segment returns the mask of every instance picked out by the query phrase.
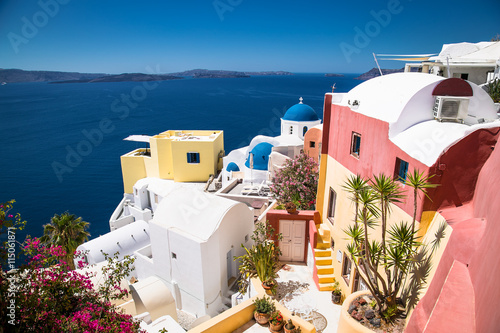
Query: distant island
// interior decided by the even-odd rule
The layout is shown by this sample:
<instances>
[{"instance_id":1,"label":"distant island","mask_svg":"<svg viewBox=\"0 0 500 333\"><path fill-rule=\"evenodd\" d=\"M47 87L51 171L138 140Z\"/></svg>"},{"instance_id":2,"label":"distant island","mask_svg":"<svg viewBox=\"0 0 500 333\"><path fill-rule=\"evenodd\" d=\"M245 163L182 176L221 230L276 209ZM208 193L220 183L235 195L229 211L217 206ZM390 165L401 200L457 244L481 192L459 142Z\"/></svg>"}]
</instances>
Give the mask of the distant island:
<instances>
[{"instance_id":1,"label":"distant island","mask_svg":"<svg viewBox=\"0 0 500 333\"><path fill-rule=\"evenodd\" d=\"M170 73L170 75L185 77L202 78L238 78L251 77L243 72L233 71L219 70L195 69L191 70L185 71L184 72Z\"/></svg>"},{"instance_id":2,"label":"distant island","mask_svg":"<svg viewBox=\"0 0 500 333\"><path fill-rule=\"evenodd\" d=\"M293 75L294 75L293 73L284 71L263 71L261 72L245 72L245 74L252 76L263 76L267 75L272 76Z\"/></svg>"},{"instance_id":3,"label":"distant island","mask_svg":"<svg viewBox=\"0 0 500 333\"><path fill-rule=\"evenodd\" d=\"M174 73L162 74L126 73L116 75L100 73L58 72L60 71L27 71L19 69L0 69L0 82L12 83L23 82L45 82L57 84L70 83L87 83L110 82L129 82L160 81L180 79L187 77L198 78L247 78L251 76L268 75L293 75L293 73L281 71L245 72L221 70L217 70L197 69Z\"/></svg>"},{"instance_id":4,"label":"distant island","mask_svg":"<svg viewBox=\"0 0 500 333\"><path fill-rule=\"evenodd\" d=\"M169 75L144 74L140 73L123 73L125 74L113 75L107 75L91 79L85 78L74 80L56 81L48 82L52 84L73 83L85 83L108 82L133 82L156 81L161 81L179 79L183 79L180 77Z\"/></svg>"},{"instance_id":5,"label":"distant island","mask_svg":"<svg viewBox=\"0 0 500 333\"><path fill-rule=\"evenodd\" d=\"M380 72L378 68L372 68L371 70L355 78L355 79L360 80L367 80L375 77L380 76ZM383 74L389 74L393 73L404 72L404 68L400 68L402 69L381 69Z\"/></svg>"},{"instance_id":6,"label":"distant island","mask_svg":"<svg viewBox=\"0 0 500 333\"><path fill-rule=\"evenodd\" d=\"M280 71L273 71L251 72L230 71L224 70L218 70L196 69L185 71L184 72L168 73L171 75L186 77L203 78L241 78L253 76L278 75L294 75L290 72Z\"/></svg>"},{"instance_id":7,"label":"distant island","mask_svg":"<svg viewBox=\"0 0 500 333\"><path fill-rule=\"evenodd\" d=\"M342 74L329 73L325 74L325 77L344 77L344 75Z\"/></svg>"},{"instance_id":8,"label":"distant island","mask_svg":"<svg viewBox=\"0 0 500 333\"><path fill-rule=\"evenodd\" d=\"M94 74L87 73L69 72L47 71L28 71L17 69L0 69L0 82L12 83L19 82L45 82L69 80L90 80L105 76L107 74L101 73L92 73Z\"/></svg>"}]
</instances>

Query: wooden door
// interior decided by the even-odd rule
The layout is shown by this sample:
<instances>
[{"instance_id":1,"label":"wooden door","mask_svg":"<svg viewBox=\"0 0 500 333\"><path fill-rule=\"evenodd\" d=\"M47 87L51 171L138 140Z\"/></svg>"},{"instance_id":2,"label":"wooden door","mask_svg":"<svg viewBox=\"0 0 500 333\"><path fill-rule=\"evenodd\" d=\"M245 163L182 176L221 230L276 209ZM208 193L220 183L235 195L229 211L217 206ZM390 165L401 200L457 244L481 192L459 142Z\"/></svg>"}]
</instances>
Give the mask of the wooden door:
<instances>
[{"instance_id":1,"label":"wooden door","mask_svg":"<svg viewBox=\"0 0 500 333\"><path fill-rule=\"evenodd\" d=\"M279 225L279 229L283 236L283 238L280 244L280 248L282 252L282 256L279 258L283 261L296 261L303 262L304 258L306 239L306 235L305 231L306 221L294 220L280 220Z\"/></svg>"}]
</instances>

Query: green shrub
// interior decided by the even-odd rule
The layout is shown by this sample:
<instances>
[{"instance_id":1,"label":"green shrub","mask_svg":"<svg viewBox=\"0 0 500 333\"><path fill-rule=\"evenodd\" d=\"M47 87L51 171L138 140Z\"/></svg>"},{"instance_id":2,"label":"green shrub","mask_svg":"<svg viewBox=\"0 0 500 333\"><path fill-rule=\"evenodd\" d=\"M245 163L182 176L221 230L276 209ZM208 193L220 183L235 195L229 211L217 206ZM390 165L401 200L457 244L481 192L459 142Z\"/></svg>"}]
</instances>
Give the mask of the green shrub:
<instances>
[{"instance_id":1,"label":"green shrub","mask_svg":"<svg viewBox=\"0 0 500 333\"><path fill-rule=\"evenodd\" d=\"M256 298L254 301L255 308L256 306L255 312L261 313L270 314L276 311L275 305L274 304L270 298L266 296L261 297L263 298Z\"/></svg>"},{"instance_id":2,"label":"green shrub","mask_svg":"<svg viewBox=\"0 0 500 333\"><path fill-rule=\"evenodd\" d=\"M496 79L488 84L488 93L495 103L500 103L500 80L498 79Z\"/></svg>"}]
</instances>

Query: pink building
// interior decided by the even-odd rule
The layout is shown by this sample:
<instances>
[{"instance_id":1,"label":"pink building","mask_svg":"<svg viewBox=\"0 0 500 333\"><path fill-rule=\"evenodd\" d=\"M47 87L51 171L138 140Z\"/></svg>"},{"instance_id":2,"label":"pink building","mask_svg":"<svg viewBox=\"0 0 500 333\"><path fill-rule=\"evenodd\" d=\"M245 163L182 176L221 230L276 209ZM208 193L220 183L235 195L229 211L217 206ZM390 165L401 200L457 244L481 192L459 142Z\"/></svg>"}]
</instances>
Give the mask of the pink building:
<instances>
[{"instance_id":1,"label":"pink building","mask_svg":"<svg viewBox=\"0 0 500 333\"><path fill-rule=\"evenodd\" d=\"M415 169L434 176L432 180L438 187L429 191L430 200L422 196L417 203L417 218L423 242L430 240L445 221L445 235L435 256L425 295L411 315L407 332L435 332L446 328L453 332L491 332L500 322L500 314L491 303L498 296L500 261L496 256L493 241L500 236L498 224L498 197L496 185L500 183L500 174L493 165L500 163L500 153L494 152L500 129L500 125L494 104L486 92L473 83L457 78L446 79L442 77L418 73L398 73L371 79L357 86L347 93L325 94L320 174L317 205L322 222L318 227L318 244L329 244L332 273L346 295L366 288L361 274L357 272L349 257L346 247L348 242L343 231L353 221L354 209L348 193L341 188L349 176L357 174L369 178L382 173L405 179L407 174ZM393 206L390 224L403 220L411 221L413 212L413 199ZM401 189L411 196L408 189L401 182Z\"/></svg>"}]
</instances>

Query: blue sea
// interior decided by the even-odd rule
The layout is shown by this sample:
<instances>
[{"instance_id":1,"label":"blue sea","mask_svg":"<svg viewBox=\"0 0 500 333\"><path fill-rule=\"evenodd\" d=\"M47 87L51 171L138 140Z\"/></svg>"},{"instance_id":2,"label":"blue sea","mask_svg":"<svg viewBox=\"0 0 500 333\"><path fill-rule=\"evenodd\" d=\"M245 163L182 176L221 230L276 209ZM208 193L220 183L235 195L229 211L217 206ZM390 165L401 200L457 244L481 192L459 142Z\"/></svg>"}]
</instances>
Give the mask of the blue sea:
<instances>
[{"instance_id":1,"label":"blue sea","mask_svg":"<svg viewBox=\"0 0 500 333\"><path fill-rule=\"evenodd\" d=\"M64 84L32 83L14 83L0 86L0 203L15 198L14 214L19 212L28 223L26 229L16 237L21 242L25 235L38 236L43 235L43 225L49 222L52 216L67 211L90 223L91 238L107 233L109 229L109 217L123 196L123 188L120 165L120 156L145 144L122 140L132 134L153 135L169 129L200 129L223 130L226 155L232 150L247 145L255 135L279 135L280 118L289 107L297 103L300 97L322 117L324 93L331 92L331 86L336 83L336 92L347 92L362 81L352 79L358 75L348 74L343 77L326 77L322 74L297 74L292 76L255 76L248 78L208 79L187 79L157 82L82 83Z\"/></svg>"}]
</instances>

